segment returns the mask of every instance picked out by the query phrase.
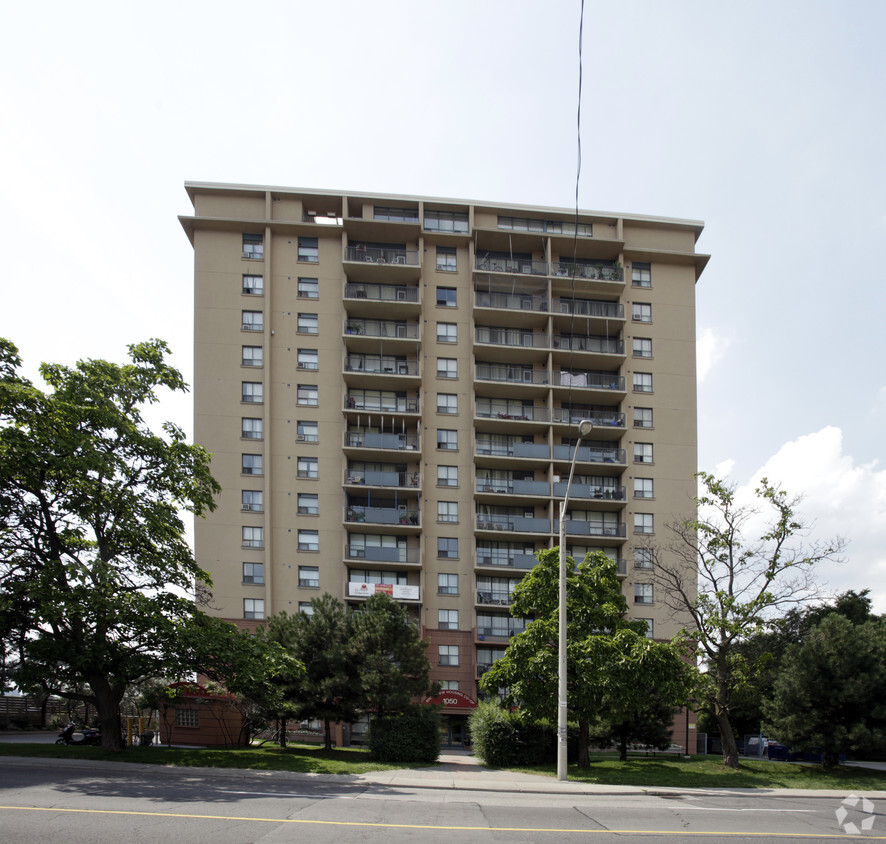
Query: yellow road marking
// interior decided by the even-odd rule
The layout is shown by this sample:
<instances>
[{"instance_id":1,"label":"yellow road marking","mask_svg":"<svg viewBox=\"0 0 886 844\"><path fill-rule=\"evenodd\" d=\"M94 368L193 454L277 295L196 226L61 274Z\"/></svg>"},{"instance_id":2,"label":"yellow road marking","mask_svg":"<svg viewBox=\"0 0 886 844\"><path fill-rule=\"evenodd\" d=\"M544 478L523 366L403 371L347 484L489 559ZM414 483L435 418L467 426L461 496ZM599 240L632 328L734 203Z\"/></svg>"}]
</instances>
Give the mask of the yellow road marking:
<instances>
[{"instance_id":1,"label":"yellow road marking","mask_svg":"<svg viewBox=\"0 0 886 844\"><path fill-rule=\"evenodd\" d=\"M740 832L668 830L599 829L581 828L531 828L507 827L430 825L364 822L329 821L302 819L246 817L118 810L72 809L68 808L0 806L1 810L138 816L209 820L246 821L283 824L304 824L355 827L390 828L425 830L517 832L536 833L543 832L556 833L634 835L718 836L754 836L779 838L824 839L838 839L842 840L858 838L868 840L886 840L886 836L850 835L843 833L828 834L763 832Z\"/></svg>"}]
</instances>

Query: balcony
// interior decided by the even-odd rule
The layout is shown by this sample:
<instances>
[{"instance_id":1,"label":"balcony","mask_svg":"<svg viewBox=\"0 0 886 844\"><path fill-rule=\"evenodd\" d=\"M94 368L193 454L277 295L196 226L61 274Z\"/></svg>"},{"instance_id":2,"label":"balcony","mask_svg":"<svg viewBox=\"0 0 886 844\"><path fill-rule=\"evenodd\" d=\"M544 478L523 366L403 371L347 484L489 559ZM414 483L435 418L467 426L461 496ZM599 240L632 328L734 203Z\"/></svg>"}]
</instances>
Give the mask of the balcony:
<instances>
[{"instance_id":1,"label":"balcony","mask_svg":"<svg viewBox=\"0 0 886 844\"><path fill-rule=\"evenodd\" d=\"M548 311L548 300L547 296L528 294L497 292L491 292L475 290L475 308L490 308L497 311L506 310L543 313Z\"/></svg>"},{"instance_id":2,"label":"balcony","mask_svg":"<svg viewBox=\"0 0 886 844\"><path fill-rule=\"evenodd\" d=\"M383 507L367 505L349 504L345 510L345 523L358 523L388 525L397 525L411 527L420 527L420 515L418 510L406 509L402 507Z\"/></svg>"},{"instance_id":3,"label":"balcony","mask_svg":"<svg viewBox=\"0 0 886 844\"><path fill-rule=\"evenodd\" d=\"M512 421L549 422L550 414L548 408L528 405L516 408L499 409L495 404L480 405L480 398L474 413L476 418Z\"/></svg>"},{"instance_id":4,"label":"balcony","mask_svg":"<svg viewBox=\"0 0 886 844\"><path fill-rule=\"evenodd\" d=\"M420 288L412 286L384 283L364 283L348 281L345 285L344 294L344 302L349 313L364 316L384 316L392 314L417 314L420 307Z\"/></svg>"},{"instance_id":5,"label":"balcony","mask_svg":"<svg viewBox=\"0 0 886 844\"><path fill-rule=\"evenodd\" d=\"M585 280L599 280L623 283L624 277L623 268L603 263L574 264L570 262L556 261L552 263L551 276L563 278L573 278Z\"/></svg>"},{"instance_id":6,"label":"balcony","mask_svg":"<svg viewBox=\"0 0 886 844\"><path fill-rule=\"evenodd\" d=\"M482 344L532 349L547 349L550 345L550 336L545 332L537 332L506 327L477 326L475 330L475 343Z\"/></svg>"},{"instance_id":7,"label":"balcony","mask_svg":"<svg viewBox=\"0 0 886 844\"><path fill-rule=\"evenodd\" d=\"M565 524L565 531L568 536L587 536L617 538L626 538L626 525L622 522L610 522L576 520L566 519ZM560 526L560 519L554 519L554 532L559 534Z\"/></svg>"},{"instance_id":8,"label":"balcony","mask_svg":"<svg viewBox=\"0 0 886 844\"><path fill-rule=\"evenodd\" d=\"M534 554L528 554L498 550L494 550L478 548L476 552L476 567L489 566L514 569L523 571L532 569L536 565L537 560Z\"/></svg>"},{"instance_id":9,"label":"balcony","mask_svg":"<svg viewBox=\"0 0 886 844\"><path fill-rule=\"evenodd\" d=\"M512 366L477 363L476 368L476 380L527 386L543 386L548 385L550 378L549 371L542 369L535 369L527 367Z\"/></svg>"},{"instance_id":10,"label":"balcony","mask_svg":"<svg viewBox=\"0 0 886 844\"><path fill-rule=\"evenodd\" d=\"M414 434L380 433L347 431L344 436L344 448L398 451L419 451L419 436Z\"/></svg>"},{"instance_id":11,"label":"balcony","mask_svg":"<svg viewBox=\"0 0 886 844\"><path fill-rule=\"evenodd\" d=\"M418 489L420 482L420 476L418 472L376 471L346 469L344 483L348 485L360 485L407 489Z\"/></svg>"},{"instance_id":12,"label":"balcony","mask_svg":"<svg viewBox=\"0 0 886 844\"><path fill-rule=\"evenodd\" d=\"M625 414L618 411L585 410L559 407L553 409L553 420L555 424L563 424L571 427L586 419L591 420L596 428L625 428L626 422ZM594 430L594 436L598 435L599 431Z\"/></svg>"},{"instance_id":13,"label":"balcony","mask_svg":"<svg viewBox=\"0 0 886 844\"><path fill-rule=\"evenodd\" d=\"M625 380L623 376L607 372L554 370L553 375L553 384L557 386L597 390L618 391L625 392Z\"/></svg>"},{"instance_id":14,"label":"balcony","mask_svg":"<svg viewBox=\"0 0 886 844\"><path fill-rule=\"evenodd\" d=\"M520 458L549 460L551 452L548 443L528 443L522 442L500 443L483 442L478 440L475 444L475 451L477 455L484 455L496 457Z\"/></svg>"},{"instance_id":15,"label":"balcony","mask_svg":"<svg viewBox=\"0 0 886 844\"><path fill-rule=\"evenodd\" d=\"M626 463L626 453L624 449L594 446L580 446L576 460L581 463L612 464L622 465ZM573 454L574 446L564 445L554 445L553 450L553 459L558 461L571 462Z\"/></svg>"},{"instance_id":16,"label":"balcony","mask_svg":"<svg viewBox=\"0 0 886 844\"><path fill-rule=\"evenodd\" d=\"M420 548L378 546L367 546L348 543L345 547L345 559L395 564L420 565Z\"/></svg>"},{"instance_id":17,"label":"balcony","mask_svg":"<svg viewBox=\"0 0 886 844\"><path fill-rule=\"evenodd\" d=\"M419 374L419 360L373 354L350 353L345 356L344 369L346 383L358 387L369 387L374 386L396 390L415 385L415 380Z\"/></svg>"},{"instance_id":18,"label":"balcony","mask_svg":"<svg viewBox=\"0 0 886 844\"><path fill-rule=\"evenodd\" d=\"M367 598L382 591L394 600L400 602L418 602L420 598L420 589L419 585L399 584L378 584L359 582L348 582L346 586L346 599L354 599Z\"/></svg>"},{"instance_id":19,"label":"balcony","mask_svg":"<svg viewBox=\"0 0 886 844\"><path fill-rule=\"evenodd\" d=\"M551 493L551 484L547 481L477 478L475 482L476 492L510 495L538 496L549 497Z\"/></svg>"},{"instance_id":20,"label":"balcony","mask_svg":"<svg viewBox=\"0 0 886 844\"><path fill-rule=\"evenodd\" d=\"M381 248L357 245L345 247L345 262L380 264L398 266L419 266L419 254L417 250L394 247Z\"/></svg>"},{"instance_id":21,"label":"balcony","mask_svg":"<svg viewBox=\"0 0 886 844\"><path fill-rule=\"evenodd\" d=\"M624 320L624 305L614 302L567 298L558 297L554 299L554 313L569 315L585 316L594 318Z\"/></svg>"},{"instance_id":22,"label":"balcony","mask_svg":"<svg viewBox=\"0 0 886 844\"><path fill-rule=\"evenodd\" d=\"M608 355L624 355L624 342L620 339L596 335L561 334L552 336L551 347L563 351L574 351Z\"/></svg>"},{"instance_id":23,"label":"balcony","mask_svg":"<svg viewBox=\"0 0 886 844\"><path fill-rule=\"evenodd\" d=\"M551 519L535 517L521 517L517 516L477 514L476 529L484 531L501 531L523 533L536 533L549 535L551 531Z\"/></svg>"},{"instance_id":24,"label":"balcony","mask_svg":"<svg viewBox=\"0 0 886 844\"><path fill-rule=\"evenodd\" d=\"M343 410L379 413L394 413L419 414L419 401L418 397L406 398L398 398L387 396L370 396L348 393L345 398Z\"/></svg>"},{"instance_id":25,"label":"balcony","mask_svg":"<svg viewBox=\"0 0 886 844\"><path fill-rule=\"evenodd\" d=\"M585 484L573 482L570 492L570 499L586 499L598 501L624 502L626 498L625 486L620 485ZM565 497L567 481L558 481L553 484L554 496L560 498Z\"/></svg>"},{"instance_id":26,"label":"balcony","mask_svg":"<svg viewBox=\"0 0 886 844\"><path fill-rule=\"evenodd\" d=\"M489 256L477 255L475 262L475 271L516 274L527 274L544 276L548 274L546 261L527 258L512 258L496 256Z\"/></svg>"},{"instance_id":27,"label":"balcony","mask_svg":"<svg viewBox=\"0 0 886 844\"><path fill-rule=\"evenodd\" d=\"M351 318L346 321L343 328L343 335L364 336L370 338L382 338L388 340L419 340L419 325L415 323L409 323L401 321L373 319Z\"/></svg>"},{"instance_id":28,"label":"balcony","mask_svg":"<svg viewBox=\"0 0 886 844\"><path fill-rule=\"evenodd\" d=\"M506 591L477 590L477 604L500 606L509 606L512 602L512 594ZM487 669L492 666L486 666Z\"/></svg>"}]
</instances>

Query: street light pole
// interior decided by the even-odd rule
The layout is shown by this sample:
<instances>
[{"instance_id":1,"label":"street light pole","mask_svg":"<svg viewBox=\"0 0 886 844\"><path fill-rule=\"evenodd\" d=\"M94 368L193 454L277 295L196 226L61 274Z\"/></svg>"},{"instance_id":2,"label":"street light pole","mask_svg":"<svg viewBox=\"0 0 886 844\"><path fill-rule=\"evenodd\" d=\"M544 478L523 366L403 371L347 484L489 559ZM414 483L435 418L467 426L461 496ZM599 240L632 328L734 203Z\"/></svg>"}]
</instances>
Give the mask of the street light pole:
<instances>
[{"instance_id":1,"label":"street light pole","mask_svg":"<svg viewBox=\"0 0 886 844\"><path fill-rule=\"evenodd\" d=\"M581 439L589 435L593 428L593 421L584 418L578 425L578 437L573 452L565 494L560 507L559 530L559 617L558 714L557 777L559 781L567 781L567 718L568 714L567 699L567 593L566 580L565 525L567 509L573 476Z\"/></svg>"}]
</instances>

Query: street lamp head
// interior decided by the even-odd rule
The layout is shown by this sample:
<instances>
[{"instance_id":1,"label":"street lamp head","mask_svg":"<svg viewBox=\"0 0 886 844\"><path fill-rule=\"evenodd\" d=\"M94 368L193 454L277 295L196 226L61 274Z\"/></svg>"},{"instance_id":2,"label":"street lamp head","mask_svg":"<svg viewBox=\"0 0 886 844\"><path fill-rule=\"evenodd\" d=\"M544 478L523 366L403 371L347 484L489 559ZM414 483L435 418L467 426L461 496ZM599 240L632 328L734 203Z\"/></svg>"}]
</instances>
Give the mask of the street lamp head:
<instances>
[{"instance_id":1,"label":"street lamp head","mask_svg":"<svg viewBox=\"0 0 886 844\"><path fill-rule=\"evenodd\" d=\"M587 437L592 432L594 425L592 421L588 419L582 419L578 424L578 431L581 438Z\"/></svg>"}]
</instances>

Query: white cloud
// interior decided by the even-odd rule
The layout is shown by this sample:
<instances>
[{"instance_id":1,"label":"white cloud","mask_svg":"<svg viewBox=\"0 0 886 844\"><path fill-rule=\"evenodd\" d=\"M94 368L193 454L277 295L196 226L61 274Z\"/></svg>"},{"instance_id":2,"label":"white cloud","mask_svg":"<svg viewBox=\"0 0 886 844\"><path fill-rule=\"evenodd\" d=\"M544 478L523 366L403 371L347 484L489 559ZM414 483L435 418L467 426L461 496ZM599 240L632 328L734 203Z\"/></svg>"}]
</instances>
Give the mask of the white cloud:
<instances>
[{"instance_id":1,"label":"white cloud","mask_svg":"<svg viewBox=\"0 0 886 844\"><path fill-rule=\"evenodd\" d=\"M719 334L710 328L704 328L698 332L696 345L697 369L697 378L699 383L703 381L705 377L711 370L724 356L726 351L733 341L732 337L726 334Z\"/></svg>"},{"instance_id":2,"label":"white cloud","mask_svg":"<svg viewBox=\"0 0 886 844\"><path fill-rule=\"evenodd\" d=\"M802 521L813 525L808 538L823 540L839 536L849 541L845 554L846 564L826 563L820 567L820 577L830 592L870 589L875 611L886 612L886 470L878 469L876 461L859 466L851 455L843 453L843 434L839 428L829 426L785 444L757 470L746 484L740 485L737 494L739 501L750 502L760 479L765 477L773 484L779 485L792 495L802 495L802 501L797 509ZM730 461L724 461L718 468L727 466Z\"/></svg>"}]
</instances>

